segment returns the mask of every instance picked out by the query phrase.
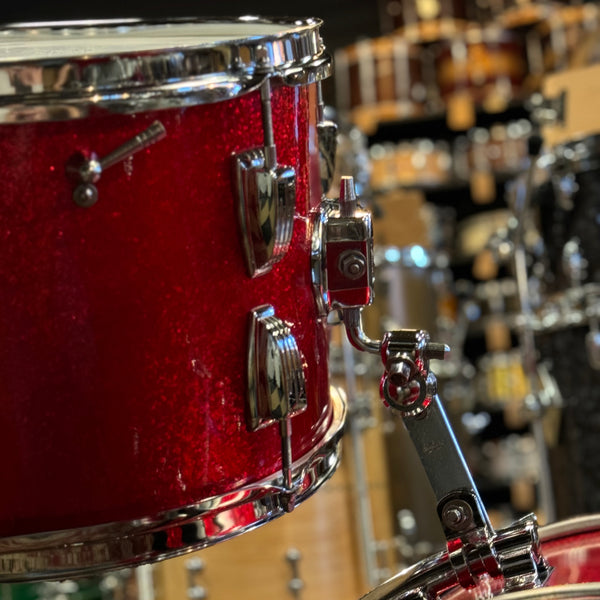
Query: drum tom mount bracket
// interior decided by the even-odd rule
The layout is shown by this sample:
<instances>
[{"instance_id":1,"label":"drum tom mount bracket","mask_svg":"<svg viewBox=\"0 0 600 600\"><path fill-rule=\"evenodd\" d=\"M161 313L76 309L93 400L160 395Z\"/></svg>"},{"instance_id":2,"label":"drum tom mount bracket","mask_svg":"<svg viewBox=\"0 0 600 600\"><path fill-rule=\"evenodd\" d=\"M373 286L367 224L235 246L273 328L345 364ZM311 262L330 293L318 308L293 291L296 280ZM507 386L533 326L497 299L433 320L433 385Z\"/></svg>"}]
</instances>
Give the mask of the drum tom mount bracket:
<instances>
[{"instance_id":1,"label":"drum tom mount bracket","mask_svg":"<svg viewBox=\"0 0 600 600\"><path fill-rule=\"evenodd\" d=\"M447 549L430 561L431 572L424 573L422 569L407 574L401 573L366 596L371 600L399 598L435 598L440 592L458 584L468 589L477 586L483 578L490 578L505 592L542 586L551 572L540 552L536 520L533 515L527 516L506 529L495 531L490 521L437 394L436 378L430 370L430 359L444 359L450 351L446 345L432 342L427 331L407 329L385 333L381 340L370 340L362 328L362 309L372 301L374 280L372 223L370 214L359 206L352 177L342 177L339 202L324 201L315 223L312 258L313 281L318 303L323 311L339 310L350 341L359 350L381 355L384 371L380 385L383 402L401 417L420 457L437 500L437 510L447 541Z\"/></svg>"}]
</instances>

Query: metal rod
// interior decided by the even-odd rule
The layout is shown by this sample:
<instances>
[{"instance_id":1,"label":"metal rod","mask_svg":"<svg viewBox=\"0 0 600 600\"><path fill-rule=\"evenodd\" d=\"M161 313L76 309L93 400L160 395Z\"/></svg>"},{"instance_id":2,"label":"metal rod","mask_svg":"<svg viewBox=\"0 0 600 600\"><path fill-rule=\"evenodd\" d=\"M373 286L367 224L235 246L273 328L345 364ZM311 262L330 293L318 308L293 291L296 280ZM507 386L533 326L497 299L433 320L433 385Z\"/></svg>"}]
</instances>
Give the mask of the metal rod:
<instances>
[{"instance_id":1,"label":"metal rod","mask_svg":"<svg viewBox=\"0 0 600 600\"><path fill-rule=\"evenodd\" d=\"M362 433L356 418L350 410L348 421L355 479L355 487L357 507L356 520L359 538L359 547L364 571L368 585L372 587L378 584L377 567L374 551L375 543L372 519L372 510L367 482L367 473ZM346 336L342 336L342 345L347 394L349 407L356 405L357 392L356 379L354 368L355 364L354 349Z\"/></svg>"},{"instance_id":2,"label":"metal rod","mask_svg":"<svg viewBox=\"0 0 600 600\"><path fill-rule=\"evenodd\" d=\"M371 339L366 335L362 326L362 316L361 309L355 308L343 309L343 319L348 337L352 345L359 350L375 354L379 354L381 350L381 341Z\"/></svg>"},{"instance_id":3,"label":"metal rod","mask_svg":"<svg viewBox=\"0 0 600 600\"><path fill-rule=\"evenodd\" d=\"M133 138L120 146L101 159L100 164L103 171L115 164L124 160L135 153L148 147L154 143L162 139L166 136L166 129L158 119L150 125L147 129L139 133Z\"/></svg>"},{"instance_id":4,"label":"metal rod","mask_svg":"<svg viewBox=\"0 0 600 600\"><path fill-rule=\"evenodd\" d=\"M317 96L317 123L324 121L324 102L322 90L322 85L320 80L316 84Z\"/></svg>"},{"instance_id":5,"label":"metal rod","mask_svg":"<svg viewBox=\"0 0 600 600\"><path fill-rule=\"evenodd\" d=\"M521 199L518 189L515 203L517 222L514 256L514 272L517 286L520 310L524 320L519 331L519 341L524 371L530 386L531 392L539 401L540 385L538 377L537 360L537 355L535 343L535 335L532 325L533 312L531 304L527 267L527 257L525 243L525 223L530 210L536 161L540 151L531 153L529 166L526 176L525 184L521 191ZM539 479L538 486L540 506L548 523L556 519L556 512L552 486L552 479L547 447L543 431L542 414L537 414L532 423L532 431L538 452L539 462Z\"/></svg>"},{"instance_id":6,"label":"metal rod","mask_svg":"<svg viewBox=\"0 0 600 600\"><path fill-rule=\"evenodd\" d=\"M292 461L292 452L291 445L292 427L291 418L288 416L280 421L280 431L282 455L282 470L284 483L284 487L289 490L293 490Z\"/></svg>"},{"instance_id":7,"label":"metal rod","mask_svg":"<svg viewBox=\"0 0 600 600\"><path fill-rule=\"evenodd\" d=\"M274 169L277 165L277 159L272 119L271 88L270 79L266 78L260 88L262 115L264 138L265 162L265 166L269 169Z\"/></svg>"}]
</instances>

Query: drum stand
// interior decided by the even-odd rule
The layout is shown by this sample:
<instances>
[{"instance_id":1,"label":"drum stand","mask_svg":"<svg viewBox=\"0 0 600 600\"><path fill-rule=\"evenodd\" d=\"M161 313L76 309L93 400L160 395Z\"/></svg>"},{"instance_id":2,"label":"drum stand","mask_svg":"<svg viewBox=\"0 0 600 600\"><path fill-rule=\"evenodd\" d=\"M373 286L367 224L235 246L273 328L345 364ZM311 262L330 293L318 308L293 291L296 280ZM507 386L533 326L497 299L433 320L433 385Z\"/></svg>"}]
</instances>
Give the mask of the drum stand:
<instances>
[{"instance_id":1,"label":"drum stand","mask_svg":"<svg viewBox=\"0 0 600 600\"><path fill-rule=\"evenodd\" d=\"M557 518L552 487L552 478L548 454L548 447L545 440L543 424L543 401L539 381L534 332L532 325L533 315L527 268L527 260L525 238L525 223L530 211L531 199L536 160L540 154L542 139L534 133L529 140L529 164L524 185L516 194L515 213L517 224L514 239L513 264L518 293L522 323L519 329L519 341L525 374L530 384L534 408L536 413L532 421L531 426L539 458L539 494L540 506L547 522L552 522Z\"/></svg>"},{"instance_id":2,"label":"drum stand","mask_svg":"<svg viewBox=\"0 0 600 600\"><path fill-rule=\"evenodd\" d=\"M380 600L396 598L434 598L455 585L471 588L485 583L499 593L542 586L546 581L551 571L540 552L536 518L532 515L525 517L506 529L494 531L446 416L437 392L436 378L429 368L430 359L443 359L450 350L446 345L433 343L425 330L402 330L385 333L382 340L369 340L362 327L362 310L372 299L372 227L369 214L358 207L352 177L343 177L341 183L339 204L333 203L322 209L320 237L323 259L317 266L321 268L322 276L320 280L327 292L324 297L329 307L340 311L350 342L360 350L381 355L384 367L381 389L385 404L400 415L416 448L437 500L437 511L447 542L447 549L416 566L403 571L365 596L364 600Z\"/></svg>"}]
</instances>

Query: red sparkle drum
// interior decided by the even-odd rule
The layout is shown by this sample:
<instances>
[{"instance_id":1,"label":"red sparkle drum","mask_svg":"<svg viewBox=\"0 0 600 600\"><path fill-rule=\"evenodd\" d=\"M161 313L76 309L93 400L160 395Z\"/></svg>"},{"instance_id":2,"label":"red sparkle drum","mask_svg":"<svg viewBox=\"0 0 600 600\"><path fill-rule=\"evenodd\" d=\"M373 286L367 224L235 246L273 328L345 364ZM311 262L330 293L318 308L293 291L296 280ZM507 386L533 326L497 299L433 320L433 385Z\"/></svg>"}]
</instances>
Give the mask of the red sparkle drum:
<instances>
[{"instance_id":1,"label":"red sparkle drum","mask_svg":"<svg viewBox=\"0 0 600 600\"><path fill-rule=\"evenodd\" d=\"M364 596L362 600L393 600L413 596L406 594L407 584L413 580L418 583L412 591L414 594L429 593L427 597L440 598L481 600L485 598L500 597L504 600L520 600L574 598L580 599L600 597L600 515L592 515L577 517L540 528L539 535L541 545L540 550L552 570L544 586L536 589L502 594L502 581L485 576L480 579L479 585L467 590L458 586L455 581L445 587L442 566L443 553L441 553L405 570Z\"/></svg>"},{"instance_id":2,"label":"red sparkle drum","mask_svg":"<svg viewBox=\"0 0 600 600\"><path fill-rule=\"evenodd\" d=\"M280 22L247 18L231 21L109 22L18 25L2 30L0 45L0 139L3 194L0 209L2 315L0 319L1 417L0 580L59 578L166 557L226 539L278 516L309 495L335 470L345 403L328 389L326 325L318 315L310 271L311 229L309 215L321 199L317 145L318 83L330 70L316 20Z\"/></svg>"}]
</instances>

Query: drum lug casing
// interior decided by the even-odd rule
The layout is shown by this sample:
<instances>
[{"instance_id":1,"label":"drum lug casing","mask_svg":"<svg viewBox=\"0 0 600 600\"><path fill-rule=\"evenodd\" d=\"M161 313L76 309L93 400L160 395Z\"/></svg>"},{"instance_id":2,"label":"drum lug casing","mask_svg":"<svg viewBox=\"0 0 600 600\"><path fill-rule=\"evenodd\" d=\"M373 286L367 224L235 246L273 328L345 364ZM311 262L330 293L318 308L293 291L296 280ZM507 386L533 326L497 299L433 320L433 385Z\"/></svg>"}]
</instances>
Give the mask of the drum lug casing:
<instances>
[{"instance_id":1,"label":"drum lug casing","mask_svg":"<svg viewBox=\"0 0 600 600\"><path fill-rule=\"evenodd\" d=\"M256 430L297 414L303 411L307 405L302 357L295 339L286 323L275 316L274 308L268 304L254 309L251 314L248 361L248 425L251 430Z\"/></svg>"},{"instance_id":2,"label":"drum lug casing","mask_svg":"<svg viewBox=\"0 0 600 600\"><path fill-rule=\"evenodd\" d=\"M234 155L234 193L237 197L240 225L246 258L247 269L250 276L255 277L265 274L288 252L291 243L296 199L296 175L293 167L277 165L277 149L275 145L271 101L271 83L267 77L260 88L263 131L265 145L261 148L256 148Z\"/></svg>"},{"instance_id":3,"label":"drum lug casing","mask_svg":"<svg viewBox=\"0 0 600 600\"><path fill-rule=\"evenodd\" d=\"M240 224L243 234L247 271L252 278L267 273L288 251L291 243L296 196L296 179L294 169L286 166L268 167L267 149L257 148L235 156L235 164Z\"/></svg>"},{"instance_id":4,"label":"drum lug casing","mask_svg":"<svg viewBox=\"0 0 600 600\"><path fill-rule=\"evenodd\" d=\"M248 355L248 428L253 431L278 423L281 446L282 492L281 498L283 509L289 512L294 508L300 483L293 478L292 437L292 417L304 411L307 406L306 383L303 358L296 341L287 323L275 316L274 308L269 304L254 309L251 313Z\"/></svg>"}]
</instances>

